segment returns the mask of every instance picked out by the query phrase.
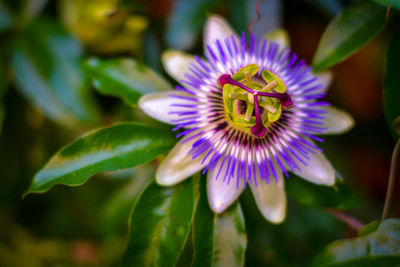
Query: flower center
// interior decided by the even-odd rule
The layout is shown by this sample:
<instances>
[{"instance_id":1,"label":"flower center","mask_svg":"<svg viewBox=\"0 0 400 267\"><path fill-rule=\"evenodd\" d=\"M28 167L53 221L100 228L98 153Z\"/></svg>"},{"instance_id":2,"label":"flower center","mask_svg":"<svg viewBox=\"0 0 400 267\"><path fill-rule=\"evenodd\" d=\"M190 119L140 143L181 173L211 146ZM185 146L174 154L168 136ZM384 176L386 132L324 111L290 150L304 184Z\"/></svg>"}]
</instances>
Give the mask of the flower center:
<instances>
[{"instance_id":1,"label":"flower center","mask_svg":"<svg viewBox=\"0 0 400 267\"><path fill-rule=\"evenodd\" d=\"M294 105L291 98L286 91L286 87L279 77L269 71L264 70L260 76L259 68L255 63L242 68L233 75L225 74L221 75L218 79L218 83L223 87L223 93L224 105L228 121L234 126L248 132L257 137L263 137L266 135L268 126L279 119L282 112L282 108L287 109Z\"/></svg>"}]
</instances>

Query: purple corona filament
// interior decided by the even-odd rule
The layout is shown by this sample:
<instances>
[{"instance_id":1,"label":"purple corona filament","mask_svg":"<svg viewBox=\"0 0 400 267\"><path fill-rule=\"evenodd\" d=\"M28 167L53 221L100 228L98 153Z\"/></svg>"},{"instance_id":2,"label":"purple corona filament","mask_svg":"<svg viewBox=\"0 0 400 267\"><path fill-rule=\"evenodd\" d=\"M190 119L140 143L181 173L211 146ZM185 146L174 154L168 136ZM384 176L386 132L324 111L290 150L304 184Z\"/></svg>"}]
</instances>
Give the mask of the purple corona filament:
<instances>
[{"instance_id":1,"label":"purple corona filament","mask_svg":"<svg viewBox=\"0 0 400 267\"><path fill-rule=\"evenodd\" d=\"M270 93L260 92L252 89L235 80L228 74L224 74L219 77L218 82L222 87L227 84L235 85L245 90L250 93L254 96L255 113L256 119L256 123L251 129L251 133L257 137L261 137L265 136L266 130L263 124L261 119L261 115L259 110L258 95L276 98L280 100L283 107L288 108L293 107L293 101L288 93Z\"/></svg>"}]
</instances>

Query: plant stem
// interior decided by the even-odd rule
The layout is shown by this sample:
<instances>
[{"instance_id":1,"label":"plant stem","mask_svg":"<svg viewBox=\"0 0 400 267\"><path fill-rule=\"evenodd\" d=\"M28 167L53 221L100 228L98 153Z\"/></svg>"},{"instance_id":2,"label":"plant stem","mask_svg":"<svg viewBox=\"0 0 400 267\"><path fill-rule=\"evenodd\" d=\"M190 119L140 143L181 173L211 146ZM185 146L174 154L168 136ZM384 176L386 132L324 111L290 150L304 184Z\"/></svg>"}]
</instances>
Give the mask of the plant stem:
<instances>
[{"instance_id":1,"label":"plant stem","mask_svg":"<svg viewBox=\"0 0 400 267\"><path fill-rule=\"evenodd\" d=\"M400 150L400 139L396 144L392 155L390 171L388 184L385 202L383 211L381 219L381 221L383 221L388 217L389 213L390 205L393 197L395 182L396 175L398 171L399 158Z\"/></svg>"},{"instance_id":2,"label":"plant stem","mask_svg":"<svg viewBox=\"0 0 400 267\"><path fill-rule=\"evenodd\" d=\"M328 208L325 210L334 216L338 219L343 222L356 232L357 232L363 227L363 223L359 221L359 220L348 214L342 211L330 208Z\"/></svg>"},{"instance_id":3,"label":"plant stem","mask_svg":"<svg viewBox=\"0 0 400 267\"><path fill-rule=\"evenodd\" d=\"M391 6L392 5L388 5L386 12L385 18L385 22L387 22L389 17Z\"/></svg>"},{"instance_id":4,"label":"plant stem","mask_svg":"<svg viewBox=\"0 0 400 267\"><path fill-rule=\"evenodd\" d=\"M261 4L264 1L262 0L258 0L255 5L255 9L254 9L256 14L256 18L251 21L248 27L248 31L251 35L252 31L252 28L254 25L255 24L261 19L261 14L259 8Z\"/></svg>"}]
</instances>

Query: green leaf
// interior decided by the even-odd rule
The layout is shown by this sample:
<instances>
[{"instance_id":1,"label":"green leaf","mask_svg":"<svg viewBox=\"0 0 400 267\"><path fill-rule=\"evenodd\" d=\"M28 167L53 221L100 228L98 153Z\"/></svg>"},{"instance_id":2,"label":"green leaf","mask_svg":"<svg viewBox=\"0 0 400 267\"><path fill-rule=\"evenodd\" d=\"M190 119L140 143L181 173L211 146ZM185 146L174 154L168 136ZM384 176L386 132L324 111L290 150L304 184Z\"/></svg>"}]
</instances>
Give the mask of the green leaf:
<instances>
[{"instance_id":1,"label":"green leaf","mask_svg":"<svg viewBox=\"0 0 400 267\"><path fill-rule=\"evenodd\" d=\"M89 73L93 80L96 89L102 94L120 97L127 103L131 105L136 105L140 97L145 94L152 92L174 90L158 73L142 64L131 59L123 59L101 60L96 58L92 58L87 61L86 65Z\"/></svg>"},{"instance_id":2,"label":"green leaf","mask_svg":"<svg viewBox=\"0 0 400 267\"><path fill-rule=\"evenodd\" d=\"M369 234L374 231L379 227L379 222L377 221L373 221L365 225L359 230L358 235L359 236L363 236Z\"/></svg>"},{"instance_id":3,"label":"green leaf","mask_svg":"<svg viewBox=\"0 0 400 267\"><path fill-rule=\"evenodd\" d=\"M319 11L319 12L324 14L325 15L330 19L337 15L342 9L342 5L340 1L341 0L305 0L315 8Z\"/></svg>"},{"instance_id":4,"label":"green leaf","mask_svg":"<svg viewBox=\"0 0 400 267\"><path fill-rule=\"evenodd\" d=\"M320 41L315 55L313 59L313 63L314 71L318 72L330 67L345 59L359 49L378 33L382 29L385 24L385 19L386 9L368 1L361 1L350 5L345 9L329 24Z\"/></svg>"},{"instance_id":5,"label":"green leaf","mask_svg":"<svg viewBox=\"0 0 400 267\"><path fill-rule=\"evenodd\" d=\"M36 174L30 187L27 193L35 192L39 193L47 191L56 184L63 184L72 186L81 185L90 177L98 172L107 171L113 171L125 168L129 168L146 162L165 152L173 146L176 140L172 133L164 131L158 128L135 123L121 123L113 126L96 130L84 136L56 153L44 167Z\"/></svg>"},{"instance_id":6,"label":"green leaf","mask_svg":"<svg viewBox=\"0 0 400 267\"><path fill-rule=\"evenodd\" d=\"M295 199L302 204L316 207L327 208L335 208L343 210L351 209L357 207L359 203L359 200L356 196L340 179L336 179L335 185L331 187L319 185L314 184L307 181L292 174L291 174L290 178L285 180L285 184L286 192Z\"/></svg>"},{"instance_id":7,"label":"green leaf","mask_svg":"<svg viewBox=\"0 0 400 267\"><path fill-rule=\"evenodd\" d=\"M363 236L351 239L347 239L336 241L327 246L322 252L317 255L314 262L314 266L345 266L354 267L360 266L364 267L373 266L399 266L400 262L400 219L388 219L380 224L376 231Z\"/></svg>"},{"instance_id":8,"label":"green leaf","mask_svg":"<svg viewBox=\"0 0 400 267\"><path fill-rule=\"evenodd\" d=\"M35 106L42 111L50 118L58 122L68 126L73 126L78 124L97 123L98 119L98 114L92 102L91 96L88 95L88 87L79 62L82 54L82 50L79 44L73 38L63 31L61 27L55 21L43 20L34 23L29 26L26 31L16 43L14 49L12 65L17 85L23 95Z\"/></svg>"},{"instance_id":9,"label":"green leaf","mask_svg":"<svg viewBox=\"0 0 400 267\"><path fill-rule=\"evenodd\" d=\"M171 267L175 265L183 249L189 233L197 203L196 184L191 177L184 182L172 187L163 187L159 186L154 182L147 187L136 204L131 217L129 241L123 260L122 266L160 266Z\"/></svg>"},{"instance_id":10,"label":"green leaf","mask_svg":"<svg viewBox=\"0 0 400 267\"><path fill-rule=\"evenodd\" d=\"M154 165L150 163L151 164L146 164L140 165L131 170L130 181L119 190L111 195L102 208L102 214L101 225L104 233L111 235L120 235L125 232L128 220L132 207L145 187L153 180L154 174ZM130 169L126 170L130 172Z\"/></svg>"},{"instance_id":11,"label":"green leaf","mask_svg":"<svg viewBox=\"0 0 400 267\"><path fill-rule=\"evenodd\" d=\"M231 266L244 266L245 250L247 246L247 238L244 225L244 218L239 204L237 203L221 214L217 215L210 210L206 193L206 180L204 176L201 180L200 197L194 220L193 229L194 251L194 255L192 267L203 267L212 266L216 267Z\"/></svg>"},{"instance_id":12,"label":"green leaf","mask_svg":"<svg viewBox=\"0 0 400 267\"><path fill-rule=\"evenodd\" d=\"M400 24L398 24L394 32L388 48L386 59L386 72L384 80L384 112L386 121L393 135L396 139L400 139L400 131L394 129L399 122L395 123L396 119L400 116L400 107L399 103L400 95L400 80L398 76L400 71L399 60L400 62Z\"/></svg>"},{"instance_id":13,"label":"green leaf","mask_svg":"<svg viewBox=\"0 0 400 267\"><path fill-rule=\"evenodd\" d=\"M376 3L383 6L388 7L389 5L395 8L400 9L400 1L398 0L372 0Z\"/></svg>"},{"instance_id":14,"label":"green leaf","mask_svg":"<svg viewBox=\"0 0 400 267\"><path fill-rule=\"evenodd\" d=\"M166 31L166 43L172 48L180 50L186 50L192 47L201 31L204 23L206 19L206 15L212 13L215 9L217 1L213 0L181 0L176 2L168 20Z\"/></svg>"}]
</instances>

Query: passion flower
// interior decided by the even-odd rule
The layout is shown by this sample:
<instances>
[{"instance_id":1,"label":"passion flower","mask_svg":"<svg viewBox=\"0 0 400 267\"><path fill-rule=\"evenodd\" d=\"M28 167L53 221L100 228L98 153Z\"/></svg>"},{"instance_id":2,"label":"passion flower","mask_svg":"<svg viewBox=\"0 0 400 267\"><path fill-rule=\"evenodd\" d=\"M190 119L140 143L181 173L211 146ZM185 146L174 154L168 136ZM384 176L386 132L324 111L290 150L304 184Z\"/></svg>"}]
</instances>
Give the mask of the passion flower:
<instances>
[{"instance_id":1,"label":"passion flower","mask_svg":"<svg viewBox=\"0 0 400 267\"><path fill-rule=\"evenodd\" d=\"M157 170L156 179L160 185L173 185L201 170L207 174L207 188L210 207L214 212L219 213L223 211L236 200L248 183L258 206L264 217L274 223L279 223L284 219L286 212L286 198L284 190L283 173L287 178L291 172L315 184L333 185L335 181L334 170L314 141L322 141L319 134L336 133L348 130L353 124L351 117L344 112L331 107L326 101L321 100L326 94L326 84L314 74L309 66L287 47L270 40L257 40L252 35L248 43L243 33L239 38L224 19L218 16L211 16L206 23L204 36L205 46L205 58L195 57L171 51L165 53L163 59L166 71L182 84L171 92L150 94L141 98L139 105L147 114L161 121L176 125L175 131L180 130L178 137L184 136L166 157Z\"/></svg>"}]
</instances>

